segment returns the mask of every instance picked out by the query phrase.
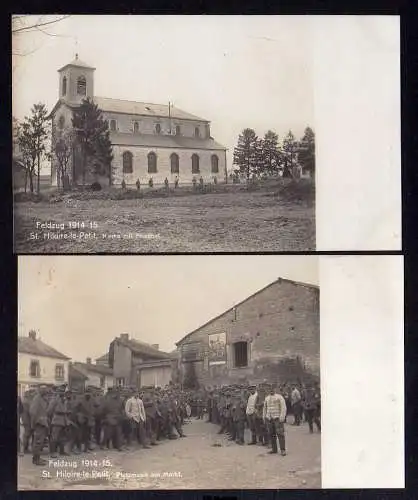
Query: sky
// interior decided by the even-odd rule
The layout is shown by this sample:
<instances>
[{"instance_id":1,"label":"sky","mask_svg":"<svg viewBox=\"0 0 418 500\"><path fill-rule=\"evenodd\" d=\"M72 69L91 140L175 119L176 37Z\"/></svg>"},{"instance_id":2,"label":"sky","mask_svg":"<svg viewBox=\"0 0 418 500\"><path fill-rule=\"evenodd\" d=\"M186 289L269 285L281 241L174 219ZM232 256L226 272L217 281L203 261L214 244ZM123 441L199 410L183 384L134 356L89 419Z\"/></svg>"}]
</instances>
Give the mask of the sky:
<instances>
[{"instance_id":1,"label":"sky","mask_svg":"<svg viewBox=\"0 0 418 500\"><path fill-rule=\"evenodd\" d=\"M306 126L314 127L312 65L312 16L306 16L97 16L84 16L74 15L60 22L29 32L20 32L13 36L13 115L20 119L29 113L32 105L37 102L44 102L50 111L58 99L58 69L75 58L75 53L79 53L79 59L95 67L95 94L99 96L156 103L173 103L178 108L211 121L211 135L227 148L228 167L231 167L233 150L240 132L247 127L253 128L260 137L270 128L282 137L291 129L297 137L301 137ZM49 21L49 16L29 16L21 22L28 24L34 20Z\"/></svg>"},{"instance_id":2,"label":"sky","mask_svg":"<svg viewBox=\"0 0 418 500\"><path fill-rule=\"evenodd\" d=\"M27 336L30 329L35 329L42 340L75 361L84 361L88 357L95 359L106 352L111 341L122 333L129 333L132 338L153 344L159 344L161 350L169 352L175 349L175 343L192 331L280 277L318 285L318 256L237 255L201 256L164 256L20 256L18 260L18 335Z\"/></svg>"}]
</instances>

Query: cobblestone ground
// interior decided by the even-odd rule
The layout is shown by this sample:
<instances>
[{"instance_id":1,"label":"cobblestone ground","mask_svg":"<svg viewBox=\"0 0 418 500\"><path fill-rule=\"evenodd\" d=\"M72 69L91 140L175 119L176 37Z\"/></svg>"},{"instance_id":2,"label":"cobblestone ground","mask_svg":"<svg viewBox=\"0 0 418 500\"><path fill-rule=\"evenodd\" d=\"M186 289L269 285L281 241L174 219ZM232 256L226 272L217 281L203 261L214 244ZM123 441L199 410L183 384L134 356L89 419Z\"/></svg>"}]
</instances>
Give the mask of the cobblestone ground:
<instances>
[{"instance_id":1,"label":"cobblestone ground","mask_svg":"<svg viewBox=\"0 0 418 500\"><path fill-rule=\"evenodd\" d=\"M170 441L166 440L148 450L138 449L122 452L98 450L88 454L66 457L67 462L75 462L78 468L49 466L39 467L32 465L30 456L18 457L18 490L95 490L118 489L270 489L305 488L312 489L321 487L320 449L320 433L310 434L306 424L300 427L286 425L286 433L288 453L284 458L279 454L269 456L267 448L260 446L241 446L228 441L226 437L217 435L218 426L195 419L183 427L188 438ZM66 478L62 477L65 472L71 473L83 471L88 472L97 477L83 478ZM249 431L246 430L246 442L249 442ZM81 462L88 459L91 464Z\"/></svg>"},{"instance_id":2,"label":"cobblestone ground","mask_svg":"<svg viewBox=\"0 0 418 500\"><path fill-rule=\"evenodd\" d=\"M305 204L286 202L258 192L254 193L239 192L196 196L148 199L120 200L68 200L60 203L34 202L15 203L15 251L30 253L84 253L107 252L121 253L235 251L315 251L315 207ZM64 230L40 228L37 224L48 223L65 224Z\"/></svg>"}]
</instances>

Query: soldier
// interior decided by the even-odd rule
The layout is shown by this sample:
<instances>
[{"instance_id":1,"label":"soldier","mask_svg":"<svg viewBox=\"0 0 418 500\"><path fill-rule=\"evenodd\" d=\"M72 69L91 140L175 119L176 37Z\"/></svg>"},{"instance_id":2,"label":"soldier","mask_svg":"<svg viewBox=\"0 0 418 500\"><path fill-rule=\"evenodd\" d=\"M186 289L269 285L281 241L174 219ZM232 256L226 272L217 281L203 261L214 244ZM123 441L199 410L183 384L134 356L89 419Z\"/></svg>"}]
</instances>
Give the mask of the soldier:
<instances>
[{"instance_id":1,"label":"soldier","mask_svg":"<svg viewBox=\"0 0 418 500\"><path fill-rule=\"evenodd\" d=\"M178 402L174 395L169 395L169 410L170 428L170 432L172 432L172 428L174 427L178 433L180 438L182 438L186 437L182 429L178 412Z\"/></svg>"},{"instance_id":2,"label":"soldier","mask_svg":"<svg viewBox=\"0 0 418 500\"><path fill-rule=\"evenodd\" d=\"M133 396L126 401L125 406L125 411L130 423L131 427L131 432L129 436L128 445L130 445L132 436L133 435L138 443L141 443L144 448L150 448L146 442L145 429L146 415L143 402L138 391Z\"/></svg>"},{"instance_id":3,"label":"soldier","mask_svg":"<svg viewBox=\"0 0 418 500\"><path fill-rule=\"evenodd\" d=\"M136 182L136 186L138 191L140 190L141 184L139 178L138 178Z\"/></svg>"},{"instance_id":4,"label":"soldier","mask_svg":"<svg viewBox=\"0 0 418 500\"><path fill-rule=\"evenodd\" d=\"M250 396L248 397L246 409L246 414L248 422L248 426L251 432L251 441L248 445L254 445L257 443L256 422L256 406L258 395L256 388L256 386L250 386Z\"/></svg>"},{"instance_id":5,"label":"soldier","mask_svg":"<svg viewBox=\"0 0 418 500\"><path fill-rule=\"evenodd\" d=\"M34 396L34 390L30 390L25 392L22 402L22 410L20 415L23 427L23 453L29 453L29 444L33 442L33 429L31 428L30 407L32 401Z\"/></svg>"},{"instance_id":6,"label":"soldier","mask_svg":"<svg viewBox=\"0 0 418 500\"><path fill-rule=\"evenodd\" d=\"M146 418L145 423L145 428L147 439L153 447L159 443L156 442L157 434L157 408L155 400L150 392L144 393L143 401Z\"/></svg>"},{"instance_id":7,"label":"soldier","mask_svg":"<svg viewBox=\"0 0 418 500\"><path fill-rule=\"evenodd\" d=\"M286 403L284 397L280 394L275 385L271 386L270 394L265 398L264 405L263 418L266 422L270 430L270 434L272 449L269 453L277 454L277 438L278 438L282 457L286 455L284 425L286 414Z\"/></svg>"},{"instance_id":8,"label":"soldier","mask_svg":"<svg viewBox=\"0 0 418 500\"><path fill-rule=\"evenodd\" d=\"M320 405L320 395L319 391L315 389L312 385L308 385L306 389L304 405L304 409L309 428L310 433L313 433L314 431L313 423L315 423L317 427L319 432L321 431L321 425L318 412L318 401Z\"/></svg>"},{"instance_id":9,"label":"soldier","mask_svg":"<svg viewBox=\"0 0 418 500\"><path fill-rule=\"evenodd\" d=\"M94 427L94 435L96 446L102 448L102 418L103 396L98 394L97 393L93 399L93 405Z\"/></svg>"},{"instance_id":10,"label":"soldier","mask_svg":"<svg viewBox=\"0 0 418 500\"><path fill-rule=\"evenodd\" d=\"M121 432L121 424L123 413L122 403L118 392L112 388L110 388L103 406L104 428L104 442L108 448L111 440L113 448L118 451L122 451L121 444L122 439Z\"/></svg>"},{"instance_id":11,"label":"soldier","mask_svg":"<svg viewBox=\"0 0 418 500\"><path fill-rule=\"evenodd\" d=\"M291 393L291 403L292 411L294 416L294 420L293 425L299 426L301 422L302 410L302 404L301 400L302 398L300 392L297 387L293 385Z\"/></svg>"},{"instance_id":12,"label":"soldier","mask_svg":"<svg viewBox=\"0 0 418 500\"><path fill-rule=\"evenodd\" d=\"M78 422L78 393L74 388L73 390L67 389L65 393L65 396L67 400L67 428L66 430L68 442L68 446L70 453L80 454L81 450L81 433L80 428Z\"/></svg>"},{"instance_id":13,"label":"soldier","mask_svg":"<svg viewBox=\"0 0 418 500\"><path fill-rule=\"evenodd\" d=\"M47 387L43 385L44 386L40 386L38 394L36 394L30 405L29 414L30 412L31 426L34 432L33 454L32 463L36 465L44 465L47 463L40 458L47 434L48 434L48 404Z\"/></svg>"},{"instance_id":14,"label":"soldier","mask_svg":"<svg viewBox=\"0 0 418 500\"><path fill-rule=\"evenodd\" d=\"M260 384L258 388L258 395L257 400L255 406L255 418L256 432L258 443L264 446L268 446L269 442L269 433L266 424L263 419L263 415L264 403L266 395L266 387L264 384Z\"/></svg>"},{"instance_id":15,"label":"soldier","mask_svg":"<svg viewBox=\"0 0 418 500\"><path fill-rule=\"evenodd\" d=\"M165 187L165 188L168 192L169 186L169 182L167 178L167 176L164 181Z\"/></svg>"},{"instance_id":16,"label":"soldier","mask_svg":"<svg viewBox=\"0 0 418 500\"><path fill-rule=\"evenodd\" d=\"M84 450L87 454L91 449L91 437L92 431L94 424L94 408L92 399L91 394L88 392L86 392L78 403L78 410L77 415L78 419L78 423L80 430L80 436L81 446L84 446Z\"/></svg>"},{"instance_id":17,"label":"soldier","mask_svg":"<svg viewBox=\"0 0 418 500\"><path fill-rule=\"evenodd\" d=\"M244 434L245 428L246 408L245 397L243 391L237 391L235 399L233 415L234 434L234 438L237 444L242 445L244 444Z\"/></svg>"},{"instance_id":18,"label":"soldier","mask_svg":"<svg viewBox=\"0 0 418 500\"><path fill-rule=\"evenodd\" d=\"M50 452L52 457L56 459L58 446L59 448L60 455L66 456L69 453L65 452L66 434L66 429L68 424L67 417L68 413L67 402L65 395L65 388L58 388L55 396L51 400L48 407L48 416L51 422L50 447Z\"/></svg>"}]
</instances>

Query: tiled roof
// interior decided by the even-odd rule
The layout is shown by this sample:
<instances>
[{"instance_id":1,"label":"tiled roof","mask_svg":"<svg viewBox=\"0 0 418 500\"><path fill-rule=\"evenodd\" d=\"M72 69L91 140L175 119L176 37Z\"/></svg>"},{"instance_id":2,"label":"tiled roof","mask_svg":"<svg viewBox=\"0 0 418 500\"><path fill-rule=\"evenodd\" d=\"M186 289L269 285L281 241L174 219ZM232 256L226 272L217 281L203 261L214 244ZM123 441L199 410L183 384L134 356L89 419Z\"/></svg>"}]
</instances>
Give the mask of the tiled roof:
<instances>
[{"instance_id":1,"label":"tiled roof","mask_svg":"<svg viewBox=\"0 0 418 500\"><path fill-rule=\"evenodd\" d=\"M110 138L113 145L130 146L141 146L155 148L165 148L176 149L174 148L197 150L215 150L224 151L228 149L211 138L207 139L202 139L172 135L137 134L131 133L110 132Z\"/></svg>"},{"instance_id":2,"label":"tiled roof","mask_svg":"<svg viewBox=\"0 0 418 500\"><path fill-rule=\"evenodd\" d=\"M170 115L169 112L169 106L164 104L157 104L134 101L124 100L95 96L93 99L100 109L103 111L126 114L133 114L142 116L163 117L165 118L170 116L174 119L178 119L198 121L208 123L209 121L172 106L170 108Z\"/></svg>"},{"instance_id":3,"label":"tiled roof","mask_svg":"<svg viewBox=\"0 0 418 500\"><path fill-rule=\"evenodd\" d=\"M51 357L59 359L67 360L71 359L38 339L33 339L29 337L18 337L18 352L22 353L26 353L40 356Z\"/></svg>"},{"instance_id":4,"label":"tiled roof","mask_svg":"<svg viewBox=\"0 0 418 500\"><path fill-rule=\"evenodd\" d=\"M69 369L69 373L70 377L74 377L81 378L85 380L89 379L87 374L82 368L72 365L70 365Z\"/></svg>"},{"instance_id":5,"label":"tiled roof","mask_svg":"<svg viewBox=\"0 0 418 500\"><path fill-rule=\"evenodd\" d=\"M95 68L91 66L77 58L74 59L74 60L69 63L66 64L57 71L61 71L63 70L69 66L73 66L85 68L90 69L95 69Z\"/></svg>"},{"instance_id":6,"label":"tiled roof","mask_svg":"<svg viewBox=\"0 0 418 500\"><path fill-rule=\"evenodd\" d=\"M74 361L73 366L81 370L83 374L84 373L88 374L88 372L92 372L97 373L101 375L113 376L113 370L110 368L102 365L98 365L79 362L75 362Z\"/></svg>"},{"instance_id":7,"label":"tiled roof","mask_svg":"<svg viewBox=\"0 0 418 500\"><path fill-rule=\"evenodd\" d=\"M126 339L118 337L114 340L131 349L135 354L141 354L159 359L170 359L170 354L159 350L155 348L150 345L134 339Z\"/></svg>"}]
</instances>

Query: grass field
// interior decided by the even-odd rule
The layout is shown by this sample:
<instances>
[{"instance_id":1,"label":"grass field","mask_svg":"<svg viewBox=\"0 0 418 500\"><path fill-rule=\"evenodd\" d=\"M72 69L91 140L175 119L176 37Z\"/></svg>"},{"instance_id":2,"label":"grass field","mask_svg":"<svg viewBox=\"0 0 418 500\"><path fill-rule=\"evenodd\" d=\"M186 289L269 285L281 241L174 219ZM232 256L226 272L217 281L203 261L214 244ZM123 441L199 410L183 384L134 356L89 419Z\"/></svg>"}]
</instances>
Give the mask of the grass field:
<instances>
[{"instance_id":1,"label":"grass field","mask_svg":"<svg viewBox=\"0 0 418 500\"><path fill-rule=\"evenodd\" d=\"M278 190L273 186L268 186L252 191L229 186L221 191L204 194L183 193L177 196L157 196L115 200L105 196L92 200L87 192L80 197L71 195L37 201L22 201L15 203L15 253L91 253L102 252L125 253L178 252L259 252L304 251L315 250L315 229L314 188L309 188L312 196L302 198L289 195L289 188ZM39 227L43 223L64 224L62 229Z\"/></svg>"}]
</instances>

